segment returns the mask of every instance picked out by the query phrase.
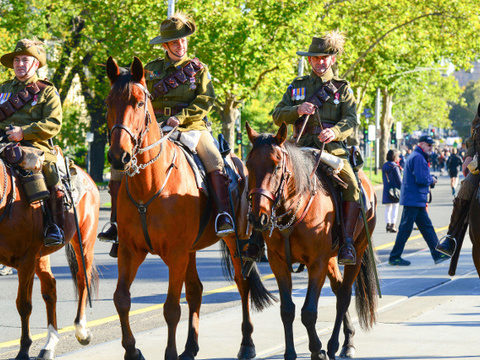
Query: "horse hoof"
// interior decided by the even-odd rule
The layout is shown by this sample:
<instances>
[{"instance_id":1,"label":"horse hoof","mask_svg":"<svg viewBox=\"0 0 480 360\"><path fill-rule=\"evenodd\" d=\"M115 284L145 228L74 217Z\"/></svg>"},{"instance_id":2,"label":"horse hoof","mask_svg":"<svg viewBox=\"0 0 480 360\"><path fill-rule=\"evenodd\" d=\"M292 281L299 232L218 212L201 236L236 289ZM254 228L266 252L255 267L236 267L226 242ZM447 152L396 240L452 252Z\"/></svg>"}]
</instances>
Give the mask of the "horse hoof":
<instances>
[{"instance_id":1,"label":"horse hoof","mask_svg":"<svg viewBox=\"0 0 480 360\"><path fill-rule=\"evenodd\" d=\"M124 360L145 360L145 359L142 354L140 350L138 349L134 349L136 350L136 355L134 357L126 355L125 353Z\"/></svg>"},{"instance_id":2,"label":"horse hoof","mask_svg":"<svg viewBox=\"0 0 480 360\"><path fill-rule=\"evenodd\" d=\"M82 339L78 337L76 337L78 342L82 345L84 346L90 344L92 338L91 331L89 330L87 330L87 337L84 339Z\"/></svg>"},{"instance_id":3,"label":"horse hoof","mask_svg":"<svg viewBox=\"0 0 480 360\"><path fill-rule=\"evenodd\" d=\"M20 355L20 353L16 356L15 360L30 360L30 358L28 354L22 353Z\"/></svg>"},{"instance_id":4,"label":"horse hoof","mask_svg":"<svg viewBox=\"0 0 480 360\"><path fill-rule=\"evenodd\" d=\"M241 345L241 347L238 353L237 358L239 360L247 360L255 358L256 356L255 346L253 345Z\"/></svg>"},{"instance_id":5,"label":"horse hoof","mask_svg":"<svg viewBox=\"0 0 480 360\"><path fill-rule=\"evenodd\" d=\"M178 359L181 360L193 360L196 358L193 355L185 352L181 354Z\"/></svg>"},{"instance_id":6,"label":"horse hoof","mask_svg":"<svg viewBox=\"0 0 480 360\"><path fill-rule=\"evenodd\" d=\"M311 358L311 360L332 360L327 354L324 350L319 351L321 352L316 353L312 353Z\"/></svg>"},{"instance_id":7,"label":"horse hoof","mask_svg":"<svg viewBox=\"0 0 480 360\"><path fill-rule=\"evenodd\" d=\"M55 351L51 350L42 349L39 354L36 358L36 360L54 360L55 358L54 352Z\"/></svg>"},{"instance_id":8,"label":"horse hoof","mask_svg":"<svg viewBox=\"0 0 480 360\"><path fill-rule=\"evenodd\" d=\"M355 354L355 347L352 345L348 345L350 346L343 346L341 351L339 355L340 358L354 358Z\"/></svg>"}]
</instances>

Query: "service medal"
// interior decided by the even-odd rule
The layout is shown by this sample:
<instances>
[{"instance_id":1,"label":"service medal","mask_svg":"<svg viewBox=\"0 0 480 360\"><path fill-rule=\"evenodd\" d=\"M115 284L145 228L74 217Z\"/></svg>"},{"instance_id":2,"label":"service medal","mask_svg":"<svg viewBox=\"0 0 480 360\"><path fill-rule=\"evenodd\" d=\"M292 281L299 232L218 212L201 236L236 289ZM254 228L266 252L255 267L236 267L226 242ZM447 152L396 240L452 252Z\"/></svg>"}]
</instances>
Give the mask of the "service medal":
<instances>
[{"instance_id":1,"label":"service medal","mask_svg":"<svg viewBox=\"0 0 480 360\"><path fill-rule=\"evenodd\" d=\"M0 93L0 104L2 104L8 100L11 95L11 93Z\"/></svg>"},{"instance_id":2,"label":"service medal","mask_svg":"<svg viewBox=\"0 0 480 360\"><path fill-rule=\"evenodd\" d=\"M335 99L333 101L335 105L338 105L340 102L339 97L340 99L340 95L337 91L337 93L335 93Z\"/></svg>"},{"instance_id":3,"label":"service medal","mask_svg":"<svg viewBox=\"0 0 480 360\"><path fill-rule=\"evenodd\" d=\"M305 98L306 89L305 88L301 88L300 91L300 100L304 100Z\"/></svg>"},{"instance_id":4,"label":"service medal","mask_svg":"<svg viewBox=\"0 0 480 360\"><path fill-rule=\"evenodd\" d=\"M188 80L190 80L190 89L192 90L196 89L195 79L196 78L192 77Z\"/></svg>"},{"instance_id":5,"label":"service medal","mask_svg":"<svg viewBox=\"0 0 480 360\"><path fill-rule=\"evenodd\" d=\"M38 101L37 95L34 95L33 100L31 104L33 106L35 106L37 103L37 99Z\"/></svg>"}]
</instances>

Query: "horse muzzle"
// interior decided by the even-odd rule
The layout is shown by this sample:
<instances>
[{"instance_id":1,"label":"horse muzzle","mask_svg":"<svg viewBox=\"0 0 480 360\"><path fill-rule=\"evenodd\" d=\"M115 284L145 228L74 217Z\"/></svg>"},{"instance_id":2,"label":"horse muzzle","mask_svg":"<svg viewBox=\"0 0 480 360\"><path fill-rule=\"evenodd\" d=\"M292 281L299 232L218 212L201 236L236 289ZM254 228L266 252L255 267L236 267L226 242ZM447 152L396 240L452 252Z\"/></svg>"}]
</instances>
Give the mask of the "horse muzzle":
<instances>
[{"instance_id":1,"label":"horse muzzle","mask_svg":"<svg viewBox=\"0 0 480 360\"><path fill-rule=\"evenodd\" d=\"M111 148L107 153L107 158L109 162L115 170L119 170L122 171L127 169L132 159L132 157L130 153L125 151L117 152L113 152Z\"/></svg>"},{"instance_id":2,"label":"horse muzzle","mask_svg":"<svg viewBox=\"0 0 480 360\"><path fill-rule=\"evenodd\" d=\"M261 212L259 216L258 217L256 216L252 213L250 213L248 217L248 221L251 223L255 230L260 231L266 231L270 222L270 220L269 216L265 213Z\"/></svg>"}]
</instances>

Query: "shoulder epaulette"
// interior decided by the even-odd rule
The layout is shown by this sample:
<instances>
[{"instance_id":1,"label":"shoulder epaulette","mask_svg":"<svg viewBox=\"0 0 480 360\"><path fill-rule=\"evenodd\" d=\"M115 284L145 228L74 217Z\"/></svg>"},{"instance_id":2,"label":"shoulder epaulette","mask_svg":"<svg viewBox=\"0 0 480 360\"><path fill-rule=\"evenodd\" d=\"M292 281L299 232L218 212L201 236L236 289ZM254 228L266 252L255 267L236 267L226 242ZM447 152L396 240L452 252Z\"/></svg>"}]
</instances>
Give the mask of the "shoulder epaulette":
<instances>
[{"instance_id":1,"label":"shoulder epaulette","mask_svg":"<svg viewBox=\"0 0 480 360\"><path fill-rule=\"evenodd\" d=\"M45 84L46 85L54 86L54 84L47 79L42 79L44 80L39 80L39 82L41 82Z\"/></svg>"},{"instance_id":2,"label":"shoulder epaulette","mask_svg":"<svg viewBox=\"0 0 480 360\"><path fill-rule=\"evenodd\" d=\"M158 58L156 59L151 61L146 64L145 67L149 66L151 64L155 64L153 63L164 61L164 59L162 58Z\"/></svg>"}]
</instances>

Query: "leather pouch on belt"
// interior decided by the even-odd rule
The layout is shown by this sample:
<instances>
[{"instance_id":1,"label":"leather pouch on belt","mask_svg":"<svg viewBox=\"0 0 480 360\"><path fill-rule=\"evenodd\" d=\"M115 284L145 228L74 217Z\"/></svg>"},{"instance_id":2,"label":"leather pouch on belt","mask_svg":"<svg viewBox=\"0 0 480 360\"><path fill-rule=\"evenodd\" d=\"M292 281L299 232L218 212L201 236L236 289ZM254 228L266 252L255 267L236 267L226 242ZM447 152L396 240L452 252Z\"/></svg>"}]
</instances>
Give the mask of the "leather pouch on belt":
<instances>
[{"instance_id":1,"label":"leather pouch on belt","mask_svg":"<svg viewBox=\"0 0 480 360\"><path fill-rule=\"evenodd\" d=\"M23 153L22 149L18 143L12 143L8 145L4 148L3 155L8 164L16 164L20 162L23 158Z\"/></svg>"},{"instance_id":2,"label":"leather pouch on belt","mask_svg":"<svg viewBox=\"0 0 480 360\"><path fill-rule=\"evenodd\" d=\"M154 85L154 95L157 97L161 96L167 93L168 91L166 84L165 85L164 80L160 80L157 84Z\"/></svg>"},{"instance_id":3,"label":"leather pouch on belt","mask_svg":"<svg viewBox=\"0 0 480 360\"><path fill-rule=\"evenodd\" d=\"M174 75L176 74L173 74L168 77L164 79L166 85L171 88L174 89L179 86L179 84L177 80Z\"/></svg>"},{"instance_id":4,"label":"leather pouch on belt","mask_svg":"<svg viewBox=\"0 0 480 360\"><path fill-rule=\"evenodd\" d=\"M9 102L11 101L6 101L6 102L1 105L0 104L0 109L5 115L7 117L11 116L14 112L15 114L15 109L11 103Z\"/></svg>"},{"instance_id":5,"label":"leather pouch on belt","mask_svg":"<svg viewBox=\"0 0 480 360\"><path fill-rule=\"evenodd\" d=\"M25 104L25 102L20 98L21 97L17 94L13 96L6 102L11 102L11 103L16 110L18 110L22 108Z\"/></svg>"}]
</instances>

